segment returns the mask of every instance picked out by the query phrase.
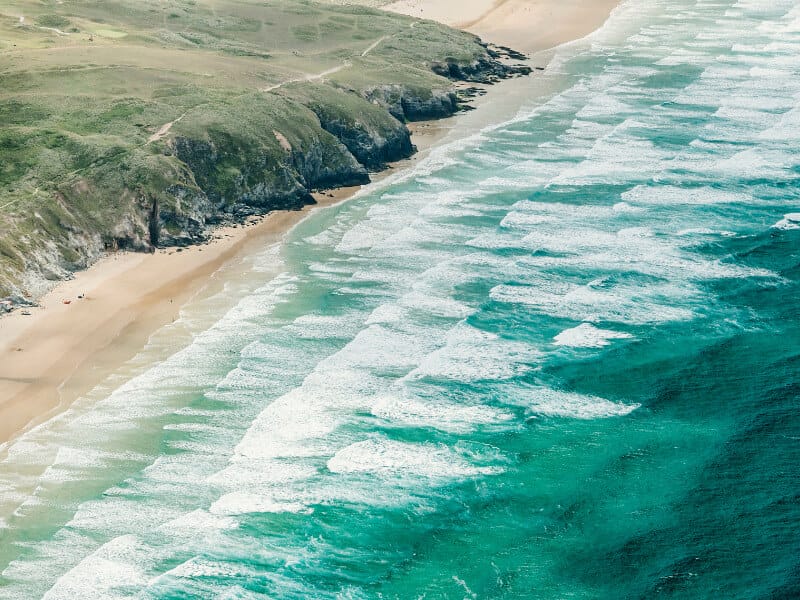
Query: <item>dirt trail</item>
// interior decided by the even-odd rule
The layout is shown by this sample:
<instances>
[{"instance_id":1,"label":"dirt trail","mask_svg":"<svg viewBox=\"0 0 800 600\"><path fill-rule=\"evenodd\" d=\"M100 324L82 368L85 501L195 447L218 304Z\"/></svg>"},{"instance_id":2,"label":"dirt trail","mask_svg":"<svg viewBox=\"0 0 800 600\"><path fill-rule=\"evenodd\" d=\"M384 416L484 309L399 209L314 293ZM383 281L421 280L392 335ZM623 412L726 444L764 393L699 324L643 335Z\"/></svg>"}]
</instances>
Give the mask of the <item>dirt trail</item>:
<instances>
[{"instance_id":1,"label":"dirt trail","mask_svg":"<svg viewBox=\"0 0 800 600\"><path fill-rule=\"evenodd\" d=\"M304 76L290 79L275 85L260 89L261 92L270 92L290 83L315 81L316 80L320 80L330 75L352 66L352 64L348 61L336 67L329 69L317 74L308 74Z\"/></svg>"},{"instance_id":2,"label":"dirt trail","mask_svg":"<svg viewBox=\"0 0 800 600\"><path fill-rule=\"evenodd\" d=\"M39 29L54 32L62 36L69 36L70 34L61 30L57 28L50 27L38 26Z\"/></svg>"},{"instance_id":3,"label":"dirt trail","mask_svg":"<svg viewBox=\"0 0 800 600\"><path fill-rule=\"evenodd\" d=\"M316 74L309 74L299 77L293 78L277 84L260 89L261 92L270 92L290 83L305 82L320 80L344 69L352 66L351 61L347 61L340 65ZM390 36L382 36L363 51L360 56L365 58Z\"/></svg>"},{"instance_id":4,"label":"dirt trail","mask_svg":"<svg viewBox=\"0 0 800 600\"><path fill-rule=\"evenodd\" d=\"M365 57L381 44L382 42L386 40L388 36L382 36L382 37L369 46L367 49L362 52L361 57Z\"/></svg>"},{"instance_id":5,"label":"dirt trail","mask_svg":"<svg viewBox=\"0 0 800 600\"><path fill-rule=\"evenodd\" d=\"M185 117L187 113L185 113L176 119L163 125L159 130L148 138L147 143L148 144L158 141L163 138L168 134L171 129L173 125L181 120Z\"/></svg>"}]
</instances>

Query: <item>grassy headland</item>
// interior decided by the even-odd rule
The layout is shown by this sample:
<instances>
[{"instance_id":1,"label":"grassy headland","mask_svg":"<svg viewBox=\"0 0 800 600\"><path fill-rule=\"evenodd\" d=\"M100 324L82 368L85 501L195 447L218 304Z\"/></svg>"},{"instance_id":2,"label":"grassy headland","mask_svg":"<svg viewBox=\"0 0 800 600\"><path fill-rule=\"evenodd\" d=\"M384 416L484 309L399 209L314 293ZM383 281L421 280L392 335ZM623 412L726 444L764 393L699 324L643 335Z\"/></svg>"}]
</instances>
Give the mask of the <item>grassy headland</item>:
<instances>
[{"instance_id":1,"label":"grassy headland","mask_svg":"<svg viewBox=\"0 0 800 600\"><path fill-rule=\"evenodd\" d=\"M514 73L474 36L433 23L355 6L341 6L294 0L16 0L0 0L0 296L37 297L53 282L95 261L106 249L123 248L145 251L157 246L202 242L210 225L280 209L297 208L311 201L310 190L367 182L368 172L414 152L405 122L447 116L459 109L452 80L490 81Z\"/></svg>"}]
</instances>

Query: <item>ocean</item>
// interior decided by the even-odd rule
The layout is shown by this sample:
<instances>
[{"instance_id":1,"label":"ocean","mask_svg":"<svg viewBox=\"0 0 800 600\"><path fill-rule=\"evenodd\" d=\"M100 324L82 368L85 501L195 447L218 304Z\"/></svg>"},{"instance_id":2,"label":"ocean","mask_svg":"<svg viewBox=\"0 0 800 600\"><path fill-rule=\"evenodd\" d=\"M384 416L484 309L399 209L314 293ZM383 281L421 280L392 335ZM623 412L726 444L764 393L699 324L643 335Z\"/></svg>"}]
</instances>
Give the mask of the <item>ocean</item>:
<instances>
[{"instance_id":1,"label":"ocean","mask_svg":"<svg viewBox=\"0 0 800 600\"><path fill-rule=\"evenodd\" d=\"M794 0L627 0L591 38L559 48L543 76L557 82L551 95L526 105L516 118L444 147L343 204L315 212L292 230L283 243L248 258L247 277L229 281L219 293L191 304L120 373L63 412L2 448L0 467L0 598L176 598L389 599L800 598L800 3Z\"/></svg>"}]
</instances>

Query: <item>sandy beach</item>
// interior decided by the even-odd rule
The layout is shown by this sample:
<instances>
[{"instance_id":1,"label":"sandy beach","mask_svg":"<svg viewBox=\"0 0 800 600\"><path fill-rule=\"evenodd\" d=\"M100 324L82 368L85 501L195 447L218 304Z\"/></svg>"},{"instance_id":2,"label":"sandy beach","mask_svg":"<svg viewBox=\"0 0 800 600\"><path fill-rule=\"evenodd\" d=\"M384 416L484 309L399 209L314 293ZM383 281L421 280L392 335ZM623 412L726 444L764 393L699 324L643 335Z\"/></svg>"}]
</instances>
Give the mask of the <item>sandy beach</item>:
<instances>
[{"instance_id":1,"label":"sandy beach","mask_svg":"<svg viewBox=\"0 0 800 600\"><path fill-rule=\"evenodd\" d=\"M354 193L355 189L344 189L332 194L317 194L318 204L297 212L277 212L246 226L218 229L209 244L181 250L165 249L151 255L124 253L111 255L50 291L27 316L18 310L0 321L0 444L49 417L93 388L123 363L137 354L155 331L176 319L181 306L204 292L227 267L255 250L280 241L287 231L312 210L343 201ZM408 0L388 5L388 9L420 17L434 19L469 30L494 43L533 53L585 36L601 25L617 2L606 0L590 3L548 0L461 0ZM422 153L410 161L395 165L395 170L412 163L454 128L461 116L443 122L415 124L413 140ZM480 118L491 123L493 96L501 93L493 90L479 102L479 110L467 114L475 122L475 113L484 111Z\"/></svg>"},{"instance_id":2,"label":"sandy beach","mask_svg":"<svg viewBox=\"0 0 800 600\"><path fill-rule=\"evenodd\" d=\"M384 6L388 10L416 17L434 20L475 33L486 41L507 46L526 53L535 53L587 35L601 26L611 11L619 4L618 0L597 0L590 2L583 0L474 0L470 1L452 0L401 0Z\"/></svg>"},{"instance_id":3,"label":"sandy beach","mask_svg":"<svg viewBox=\"0 0 800 600\"><path fill-rule=\"evenodd\" d=\"M161 250L154 254L120 253L108 256L74 278L58 285L40 301L40 306L24 311L18 310L0 320L0 382L0 440L5 441L27 426L34 425L88 391L118 366L135 355L158 328L176 319L181 306L207 287L216 273L244 253L276 242L313 207L306 207L304 211L276 212L248 225L222 228L214 232L214 239L209 244L179 250L172 248ZM317 207L329 205L350 195L352 190L342 189L332 196L319 193Z\"/></svg>"}]
</instances>

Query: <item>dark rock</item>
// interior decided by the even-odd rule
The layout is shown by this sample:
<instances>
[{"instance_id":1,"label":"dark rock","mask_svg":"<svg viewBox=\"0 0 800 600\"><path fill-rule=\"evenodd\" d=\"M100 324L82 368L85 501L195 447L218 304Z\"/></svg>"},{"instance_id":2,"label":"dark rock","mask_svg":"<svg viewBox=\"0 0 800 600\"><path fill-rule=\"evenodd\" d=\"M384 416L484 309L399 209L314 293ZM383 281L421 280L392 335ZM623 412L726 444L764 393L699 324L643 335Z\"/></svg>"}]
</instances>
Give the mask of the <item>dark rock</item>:
<instances>
[{"instance_id":1,"label":"dark rock","mask_svg":"<svg viewBox=\"0 0 800 600\"><path fill-rule=\"evenodd\" d=\"M410 133L405 125L397 121L396 126L389 130L379 131L368 128L365 124L358 122L349 122L339 118L329 118L323 111L317 113L323 128L336 137L363 166L371 170L378 170L384 168L387 163L410 157L416 150L412 143Z\"/></svg>"},{"instance_id":2,"label":"dark rock","mask_svg":"<svg viewBox=\"0 0 800 600\"><path fill-rule=\"evenodd\" d=\"M209 227L236 223L277 210L297 210L315 202L312 191L365 184L370 180L368 171L387 168L387 163L411 157L415 151L406 122L446 118L460 111L472 110L471 100L487 92L474 86L456 90L446 80L433 90L428 84L387 84L368 89L346 89L327 84L322 92L310 86L290 97L271 97L270 103L283 102L258 114L270 130L219 119L212 111L195 117L197 136L179 135L165 144L159 154L142 152L134 163L142 166L134 173L127 161L111 164L92 163L95 178L79 178L59 188L54 205L63 209L58 221L63 234L56 247L39 248L35 254L24 256L24 269L34 274L26 289L38 297L53 281L71 277L71 273L94 262L104 251L124 249L145 252L167 246L183 247L207 242ZM506 47L483 45L485 52L469 62L446 59L429 67L447 80L487 84L532 73L531 66L507 63L527 57ZM73 219L70 206L105 206L98 199L109 197L105 190L116 190L120 195L118 203L106 213L90 213L82 220ZM11 306L34 305L20 296L13 298ZM2 289L5 294L22 290L13 282ZM244 116L253 107L243 106L235 108ZM280 118L285 118L283 134Z\"/></svg>"},{"instance_id":3,"label":"dark rock","mask_svg":"<svg viewBox=\"0 0 800 600\"><path fill-rule=\"evenodd\" d=\"M309 192L324 189L360 185L369 183L369 176L364 166L357 161L344 144L340 142L336 146L339 156L333 156L332 149L321 144L315 144L306 150L293 151L291 155L291 163L299 177L303 189L299 196L303 196L304 204L308 204ZM295 199L295 191L291 190L290 195Z\"/></svg>"},{"instance_id":4,"label":"dark rock","mask_svg":"<svg viewBox=\"0 0 800 600\"><path fill-rule=\"evenodd\" d=\"M508 65L487 55L467 64L450 60L432 65L432 70L438 74L454 81L464 81L489 84L495 83L500 80L530 74L531 68L523 65Z\"/></svg>"},{"instance_id":5,"label":"dark rock","mask_svg":"<svg viewBox=\"0 0 800 600\"><path fill-rule=\"evenodd\" d=\"M506 58L512 60L526 60L529 58L524 54L505 46L498 45L486 44L484 46L489 54L495 58Z\"/></svg>"},{"instance_id":6,"label":"dark rock","mask_svg":"<svg viewBox=\"0 0 800 600\"><path fill-rule=\"evenodd\" d=\"M0 313L8 313L19 307L35 307L39 305L36 302L20 295L14 294L0 299Z\"/></svg>"},{"instance_id":7,"label":"dark rock","mask_svg":"<svg viewBox=\"0 0 800 600\"><path fill-rule=\"evenodd\" d=\"M401 100L401 104L405 118L409 121L434 120L448 117L454 114L458 109L457 97L455 93L450 91L433 91L432 95L428 98L410 95L404 96Z\"/></svg>"}]
</instances>

